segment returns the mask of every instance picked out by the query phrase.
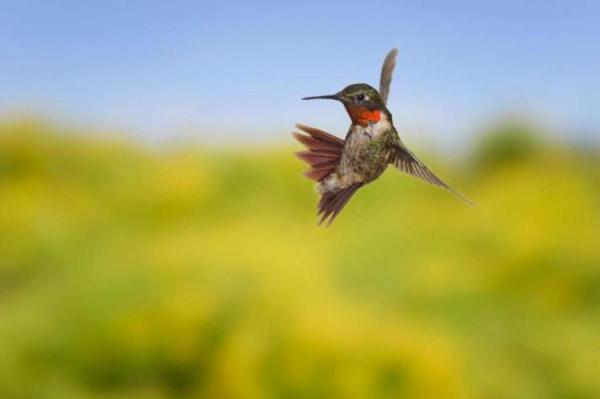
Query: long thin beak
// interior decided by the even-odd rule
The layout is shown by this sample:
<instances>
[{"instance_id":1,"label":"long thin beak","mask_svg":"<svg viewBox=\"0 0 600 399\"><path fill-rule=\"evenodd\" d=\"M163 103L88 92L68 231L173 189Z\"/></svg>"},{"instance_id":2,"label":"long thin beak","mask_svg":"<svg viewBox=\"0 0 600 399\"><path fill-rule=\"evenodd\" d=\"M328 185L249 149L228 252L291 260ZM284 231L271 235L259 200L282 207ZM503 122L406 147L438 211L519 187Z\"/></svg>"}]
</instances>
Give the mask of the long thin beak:
<instances>
[{"instance_id":1,"label":"long thin beak","mask_svg":"<svg viewBox=\"0 0 600 399\"><path fill-rule=\"evenodd\" d=\"M330 95L314 96L302 98L302 100L324 99L325 99L341 101L341 99L339 95L337 94L332 94L334 95Z\"/></svg>"}]
</instances>

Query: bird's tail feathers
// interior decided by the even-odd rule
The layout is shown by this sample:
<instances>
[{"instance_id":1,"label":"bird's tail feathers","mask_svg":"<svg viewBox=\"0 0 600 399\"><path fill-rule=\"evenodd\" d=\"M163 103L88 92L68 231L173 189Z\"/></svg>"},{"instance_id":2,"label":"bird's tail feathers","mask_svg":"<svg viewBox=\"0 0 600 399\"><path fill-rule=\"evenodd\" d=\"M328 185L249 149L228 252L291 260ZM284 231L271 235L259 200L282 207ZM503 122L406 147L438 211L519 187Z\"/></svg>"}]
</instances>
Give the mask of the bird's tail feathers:
<instances>
[{"instance_id":1,"label":"bird's tail feathers","mask_svg":"<svg viewBox=\"0 0 600 399\"><path fill-rule=\"evenodd\" d=\"M327 191L322 193L320 201L318 205L318 213L321 217L319 224L321 224L328 219L327 225L330 225L336 217L341 211L353 195L362 185L362 183L354 183L354 184L336 191Z\"/></svg>"}]
</instances>

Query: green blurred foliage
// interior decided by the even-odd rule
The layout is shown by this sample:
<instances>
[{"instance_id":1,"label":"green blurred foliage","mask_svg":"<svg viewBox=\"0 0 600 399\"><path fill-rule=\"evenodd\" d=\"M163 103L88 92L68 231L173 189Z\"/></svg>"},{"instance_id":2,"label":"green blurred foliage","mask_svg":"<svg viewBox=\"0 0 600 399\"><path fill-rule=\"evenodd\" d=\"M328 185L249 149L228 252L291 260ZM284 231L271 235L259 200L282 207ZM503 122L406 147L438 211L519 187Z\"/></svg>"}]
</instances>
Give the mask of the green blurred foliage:
<instances>
[{"instance_id":1,"label":"green blurred foliage","mask_svg":"<svg viewBox=\"0 0 600 399\"><path fill-rule=\"evenodd\" d=\"M529 121L518 118L511 118L497 122L483 132L474 152L473 156L477 169L492 169L504 163L515 163L532 159L538 155L543 151L545 143L543 135L539 128Z\"/></svg>"},{"instance_id":2,"label":"green blurred foliage","mask_svg":"<svg viewBox=\"0 0 600 399\"><path fill-rule=\"evenodd\" d=\"M211 153L188 147L158 150L21 121L0 124L0 398L485 398L600 398L600 168L599 157L583 157L568 148L537 143L545 138L515 129L488 137L474 155L476 174L433 163L433 167L480 205L471 209L448 193L390 170L380 180L360 191L331 228L316 227L316 195L301 174L304 165L290 155L294 149Z\"/></svg>"}]
</instances>

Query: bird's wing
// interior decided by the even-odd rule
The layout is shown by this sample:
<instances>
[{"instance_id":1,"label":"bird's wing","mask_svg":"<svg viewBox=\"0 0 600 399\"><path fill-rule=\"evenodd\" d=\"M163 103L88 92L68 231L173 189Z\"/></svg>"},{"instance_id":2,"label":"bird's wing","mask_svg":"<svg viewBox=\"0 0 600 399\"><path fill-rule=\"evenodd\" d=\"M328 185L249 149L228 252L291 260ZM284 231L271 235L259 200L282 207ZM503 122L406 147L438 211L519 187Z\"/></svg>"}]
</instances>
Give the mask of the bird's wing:
<instances>
[{"instance_id":1,"label":"bird's wing","mask_svg":"<svg viewBox=\"0 0 600 399\"><path fill-rule=\"evenodd\" d=\"M413 176L433 184L444 188L451 192L471 206L476 206L473 202L452 188L438 177L421 161L407 148L401 143L396 148L392 163L400 170Z\"/></svg>"},{"instance_id":2,"label":"bird's wing","mask_svg":"<svg viewBox=\"0 0 600 399\"><path fill-rule=\"evenodd\" d=\"M308 163L312 167L304 175L315 181L321 181L331 174L337 166L341 157L344 144L344 140L318 129L306 126L298 123L296 127L307 134L293 133L293 135L298 141L306 146L307 150L295 153L298 157Z\"/></svg>"},{"instance_id":3,"label":"bird's wing","mask_svg":"<svg viewBox=\"0 0 600 399\"><path fill-rule=\"evenodd\" d=\"M387 104L388 97L393 73L396 63L397 49L394 48L387 54L384 60L381 71L379 93L384 105Z\"/></svg>"}]
</instances>

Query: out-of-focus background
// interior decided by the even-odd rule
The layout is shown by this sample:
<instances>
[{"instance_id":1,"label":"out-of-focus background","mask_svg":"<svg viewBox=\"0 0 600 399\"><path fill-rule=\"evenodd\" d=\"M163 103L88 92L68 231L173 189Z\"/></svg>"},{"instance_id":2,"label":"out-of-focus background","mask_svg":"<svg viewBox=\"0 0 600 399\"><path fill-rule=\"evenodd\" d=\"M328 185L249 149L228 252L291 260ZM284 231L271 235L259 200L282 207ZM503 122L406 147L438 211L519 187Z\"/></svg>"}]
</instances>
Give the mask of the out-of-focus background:
<instances>
[{"instance_id":1,"label":"out-of-focus background","mask_svg":"<svg viewBox=\"0 0 600 399\"><path fill-rule=\"evenodd\" d=\"M594 2L469 2L410 4L405 2L275 3L107 1L1 1L0 5L0 398L600 398L600 52L600 7ZM344 136L349 121L337 103L298 101L302 96L332 93L359 80L376 85L384 53L396 45L400 52L389 105L402 137L440 175L479 205L471 209L448 193L392 170L359 192L330 228L316 226L313 184L301 176L305 166L291 154L301 147L288 135L298 121Z\"/></svg>"}]
</instances>

